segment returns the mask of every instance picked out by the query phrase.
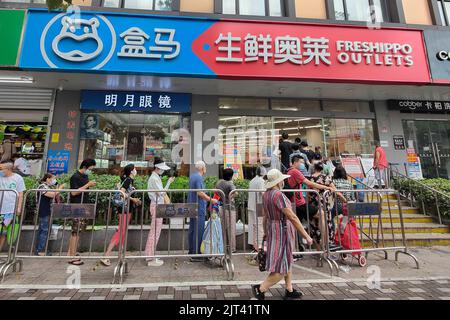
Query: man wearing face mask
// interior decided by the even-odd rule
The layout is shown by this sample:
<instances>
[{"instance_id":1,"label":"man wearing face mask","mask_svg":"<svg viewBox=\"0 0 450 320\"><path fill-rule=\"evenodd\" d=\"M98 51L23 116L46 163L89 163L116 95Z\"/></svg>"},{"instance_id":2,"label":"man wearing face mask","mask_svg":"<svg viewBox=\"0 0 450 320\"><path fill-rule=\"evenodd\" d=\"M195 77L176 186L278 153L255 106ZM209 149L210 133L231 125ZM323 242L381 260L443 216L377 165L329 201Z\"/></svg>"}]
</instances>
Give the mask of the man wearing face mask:
<instances>
[{"instance_id":1,"label":"man wearing face mask","mask_svg":"<svg viewBox=\"0 0 450 320\"><path fill-rule=\"evenodd\" d=\"M70 181L70 189L83 191L88 189L96 185L96 181L89 181L89 175L96 166L95 160L91 159L86 159L82 161L79 169L71 176ZM72 227L71 236L69 242L68 256L75 256L77 250L79 239L79 234L86 229L86 225L87 223L86 219L73 219L72 223ZM84 192L70 192L70 203L89 203L89 194ZM85 263L79 258L68 261L68 263L74 265L81 265Z\"/></svg>"},{"instance_id":2,"label":"man wearing face mask","mask_svg":"<svg viewBox=\"0 0 450 320\"><path fill-rule=\"evenodd\" d=\"M165 200L166 192L147 192L151 202L150 209L152 220L147 240L145 251L145 255L149 257L154 256L161 232L163 219L161 218L156 218L156 206L160 204L165 204ZM154 169L148 181L148 190L159 190L163 191L169 189L170 185L174 180L174 177L169 178L165 187L164 188L160 177L164 172L170 169L162 159L155 157L154 164ZM151 267L158 267L163 265L163 261L159 259L153 259L149 258L147 261L147 265Z\"/></svg>"},{"instance_id":3,"label":"man wearing face mask","mask_svg":"<svg viewBox=\"0 0 450 320\"><path fill-rule=\"evenodd\" d=\"M14 214L19 215L22 209L23 193L26 190L23 178L19 175L13 172L14 163L10 160L7 160L0 162L0 189L13 190L17 191L19 195L17 200L15 193L6 191L0 192L0 213L0 252L2 249L8 232L8 228L14 221ZM17 212L16 209L16 204L17 206Z\"/></svg>"}]
</instances>

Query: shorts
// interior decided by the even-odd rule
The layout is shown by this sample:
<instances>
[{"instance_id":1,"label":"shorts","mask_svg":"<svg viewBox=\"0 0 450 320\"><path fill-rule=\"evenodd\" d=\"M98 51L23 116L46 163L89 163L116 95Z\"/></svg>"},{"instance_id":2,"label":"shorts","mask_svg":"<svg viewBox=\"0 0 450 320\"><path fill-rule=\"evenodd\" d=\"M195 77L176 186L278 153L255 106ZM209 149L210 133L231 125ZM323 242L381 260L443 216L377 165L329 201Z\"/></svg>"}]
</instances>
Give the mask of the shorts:
<instances>
[{"instance_id":1,"label":"shorts","mask_svg":"<svg viewBox=\"0 0 450 320\"><path fill-rule=\"evenodd\" d=\"M310 222L311 220L318 212L318 208L315 206L311 204L304 204L304 205L297 207L296 208L296 214L300 221L307 221L308 219L308 213Z\"/></svg>"},{"instance_id":2,"label":"shorts","mask_svg":"<svg viewBox=\"0 0 450 320\"><path fill-rule=\"evenodd\" d=\"M14 213L7 213L5 214L0 214L0 235L6 235L7 233L8 226L10 225L14 218Z\"/></svg>"},{"instance_id":3,"label":"shorts","mask_svg":"<svg viewBox=\"0 0 450 320\"><path fill-rule=\"evenodd\" d=\"M73 235L86 231L86 228L89 221L88 219L73 219L72 222L72 229L71 231Z\"/></svg>"}]
</instances>

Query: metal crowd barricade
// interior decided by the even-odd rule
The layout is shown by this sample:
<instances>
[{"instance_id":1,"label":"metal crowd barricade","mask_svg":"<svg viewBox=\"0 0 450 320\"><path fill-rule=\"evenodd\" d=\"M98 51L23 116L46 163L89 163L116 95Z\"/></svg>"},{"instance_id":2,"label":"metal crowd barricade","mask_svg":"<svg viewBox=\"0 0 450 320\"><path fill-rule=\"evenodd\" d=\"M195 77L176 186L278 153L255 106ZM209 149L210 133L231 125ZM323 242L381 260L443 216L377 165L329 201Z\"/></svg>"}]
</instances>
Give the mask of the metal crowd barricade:
<instances>
[{"instance_id":1,"label":"metal crowd barricade","mask_svg":"<svg viewBox=\"0 0 450 320\"><path fill-rule=\"evenodd\" d=\"M20 199L19 194L16 190L8 189L0 189L0 211L3 207L3 205L7 205L6 201L11 199L7 199L6 194L9 198L12 194L13 198L13 212L13 216L12 220L8 226L4 226L4 215L0 215L1 220L0 225L0 234L3 238L2 242L0 249L0 276L2 276L5 269L8 267L12 260L13 252L13 248L14 236L17 231L17 227L16 220L18 217L18 208ZM7 249L4 255L3 250L5 246L6 243Z\"/></svg>"},{"instance_id":2,"label":"metal crowd barricade","mask_svg":"<svg viewBox=\"0 0 450 320\"><path fill-rule=\"evenodd\" d=\"M7 264L1 269L2 282L8 271L12 268L13 272L21 272L23 267L23 259L66 259L70 260L83 259L97 260L110 258L117 259L118 255L112 256L95 255L92 250L96 223L99 217L99 212L104 211L106 220L101 223L105 223L103 253L105 252L108 241L108 230L115 228L111 223L114 210L123 212L124 208L114 207L113 202L114 194L119 193L125 198L125 193L119 190L104 190L48 189L30 189L25 192L23 199L23 204L18 225L18 232L17 239L11 243L10 250L11 254ZM36 246L40 220L39 209L43 194L48 192L57 192L59 201L52 201L49 219L49 227L46 234L44 256L36 255ZM70 238L73 233L70 223L78 222L76 233L78 239L76 251L80 248L80 241L86 238L89 244L87 250L81 250L80 255L69 255L65 245L69 245ZM58 249L49 255L49 244L52 231L52 227L54 220L63 225L60 239L57 238L52 245ZM71 203L71 196L73 192L81 193L81 203ZM82 231L83 220L87 221L86 226L91 225L91 231ZM32 228L31 239L30 238L30 228ZM66 238L66 230L70 232ZM84 237L79 236L83 233Z\"/></svg>"},{"instance_id":3,"label":"metal crowd barricade","mask_svg":"<svg viewBox=\"0 0 450 320\"><path fill-rule=\"evenodd\" d=\"M410 256L414 261L418 270L419 263L417 258L409 252L405 235L403 216L400 195L396 190L390 189L358 189L357 191L345 190L337 190L333 192L327 191L324 193L323 200L328 199L331 205L326 210L329 214L335 232L334 239L329 239L337 245L337 249L329 252L329 259L335 268L338 276L339 272L339 266L336 260L340 259L344 262L349 261L349 255L352 257L357 256L359 265L364 267L367 262L367 256L372 252L384 252L384 258L388 260L388 251L395 251L395 261L398 261L399 254L404 254ZM364 197L363 201L349 201L342 199L350 192L364 193ZM395 232L394 221L400 224L400 239L397 238ZM388 224L390 228L389 238L383 225ZM393 216L394 210L398 210L398 217ZM393 200L396 204L393 206L389 200ZM391 245L386 245L389 240Z\"/></svg>"},{"instance_id":4,"label":"metal crowd barricade","mask_svg":"<svg viewBox=\"0 0 450 320\"><path fill-rule=\"evenodd\" d=\"M230 200L229 212L232 219L235 215L231 212L236 212L236 218L243 222L242 246L240 246L240 250L234 253L233 256L245 255L250 259L256 259L257 252L250 249L249 245L253 245L255 249L261 248L264 232L260 230L263 228L262 222L264 214L262 199L265 190L249 189L236 189L231 192L229 196ZM321 196L317 190L303 189L300 191L296 189L289 190L288 189L279 190L285 194L297 196L301 192L305 201L306 216L300 221L306 230L313 239L315 238L312 231L311 223L317 226L320 231L320 239L316 239L312 245L307 246L298 232L295 233L295 246L293 249L293 256L317 256L317 266L323 267L323 261L326 262L330 270L330 275L333 276L333 267L331 262L328 258L328 229L324 219L324 214L322 206ZM248 201L251 194L255 194L256 208L256 212L248 209ZM312 203L311 197L318 199L317 207L317 213L314 217L309 208ZM291 201L293 213L298 216L295 201ZM246 234L252 232L253 243L248 243ZM230 233L231 238L236 236ZM233 224L237 221L229 221Z\"/></svg>"},{"instance_id":5,"label":"metal crowd barricade","mask_svg":"<svg viewBox=\"0 0 450 320\"><path fill-rule=\"evenodd\" d=\"M186 241L186 227L191 225L192 219L199 219L198 203L189 203L187 197L190 192L202 192L213 198L216 193L223 199L224 195L223 191L215 189L172 189L164 190L135 190L128 196L128 207L132 206L133 198L138 198L141 202L138 215L139 235L139 247L136 254L127 246L130 238L130 229L128 220L125 228L121 229L120 240L121 245L119 259L115 268L113 282L123 283L125 275L129 272L128 267L128 260L143 260L151 261L157 259L175 259L177 264L180 258L204 259L205 262L213 263L218 259L220 266L226 270L228 280L234 280L234 265L232 261L229 240L224 231L228 228L229 222L228 217L220 220L223 243L222 250L214 241L212 231L208 241L202 241L203 236L198 223L194 223L187 235L194 234L195 244L190 244L193 252L189 253L189 240ZM166 229L167 241L167 249L157 251L158 241L150 241L148 237L162 233L162 223L165 219L168 224ZM208 216L215 211L211 201L206 209L205 224L208 220ZM146 238L146 245L144 249L144 224L151 225ZM174 234L181 227L181 236L174 240ZM205 253L199 253L198 248L202 246ZM150 221L146 221L146 217L150 210Z\"/></svg>"}]
</instances>

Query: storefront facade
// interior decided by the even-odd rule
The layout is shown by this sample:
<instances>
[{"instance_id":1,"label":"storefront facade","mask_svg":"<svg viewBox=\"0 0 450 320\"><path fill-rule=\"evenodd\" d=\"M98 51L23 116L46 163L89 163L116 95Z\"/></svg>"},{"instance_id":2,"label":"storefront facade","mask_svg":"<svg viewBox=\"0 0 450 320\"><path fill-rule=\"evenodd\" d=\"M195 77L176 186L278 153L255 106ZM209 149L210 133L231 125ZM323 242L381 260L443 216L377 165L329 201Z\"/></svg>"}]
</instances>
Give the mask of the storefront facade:
<instances>
[{"instance_id":1,"label":"storefront facade","mask_svg":"<svg viewBox=\"0 0 450 320\"><path fill-rule=\"evenodd\" d=\"M9 74L0 74L0 160L10 160L16 154L20 157L27 159L30 168L29 174L40 176L44 166L48 143L47 136L49 121L54 98L54 90L47 89L19 87L20 85L31 82L28 77L18 76L9 71ZM0 42L2 46L0 53L0 70L11 70L17 69L22 36L26 12L25 10L0 10Z\"/></svg>"},{"instance_id":2,"label":"storefront facade","mask_svg":"<svg viewBox=\"0 0 450 320\"><path fill-rule=\"evenodd\" d=\"M381 140L390 160L402 170L413 151L420 157L424 176L432 176L432 170L428 170L426 150L439 149L441 166L447 152L448 142L437 141L433 126L429 126L427 135L434 137L429 147L410 144L424 135L421 120L439 119L443 124L439 134L448 140L448 113L439 114L408 112L393 108L393 100L425 100L436 95L438 101L446 100L443 87L433 86L431 57L425 45L423 30L399 28L372 29L367 27L326 24L230 20L85 11L80 16L30 9L27 13L27 23L19 66L23 72L31 72L48 80L54 74L63 79L66 88L57 92L49 148L51 152L69 156L67 170L73 170L83 158L96 158L99 172L115 173L128 162L137 163L142 173L147 174L153 158L158 155L174 165L180 175L188 175L187 166L200 159L207 160L209 174L216 176L225 165L235 168L238 176L250 178L259 163L269 167L282 132L287 132L292 140L299 137L313 148L318 146L325 157L337 160L341 155L366 156L373 154L375 140ZM449 170L436 168L436 176L448 176Z\"/></svg>"}]
</instances>

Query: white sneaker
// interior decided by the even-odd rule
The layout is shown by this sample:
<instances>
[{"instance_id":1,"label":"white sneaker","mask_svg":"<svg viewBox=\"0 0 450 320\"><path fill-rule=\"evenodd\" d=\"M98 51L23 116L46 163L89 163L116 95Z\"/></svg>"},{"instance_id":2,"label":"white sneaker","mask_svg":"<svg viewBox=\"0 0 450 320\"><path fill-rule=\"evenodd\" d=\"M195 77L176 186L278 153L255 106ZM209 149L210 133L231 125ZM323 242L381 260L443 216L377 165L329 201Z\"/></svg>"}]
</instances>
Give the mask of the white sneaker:
<instances>
[{"instance_id":1,"label":"white sneaker","mask_svg":"<svg viewBox=\"0 0 450 320\"><path fill-rule=\"evenodd\" d=\"M152 260L147 262L147 266L152 267L159 267L163 265L164 263L163 261L159 259L154 259L156 260Z\"/></svg>"}]
</instances>

